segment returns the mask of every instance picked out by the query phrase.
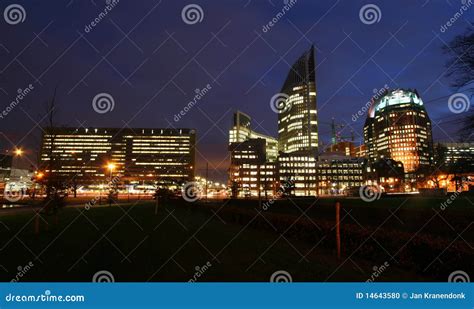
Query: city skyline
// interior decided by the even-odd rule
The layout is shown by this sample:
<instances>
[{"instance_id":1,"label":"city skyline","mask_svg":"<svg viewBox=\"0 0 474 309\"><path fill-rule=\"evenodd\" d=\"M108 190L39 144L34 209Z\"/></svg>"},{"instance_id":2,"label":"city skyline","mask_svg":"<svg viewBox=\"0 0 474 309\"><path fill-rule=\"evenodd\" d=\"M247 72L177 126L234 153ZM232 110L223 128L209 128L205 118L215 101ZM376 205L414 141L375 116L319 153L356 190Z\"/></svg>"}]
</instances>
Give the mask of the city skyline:
<instances>
[{"instance_id":1,"label":"city skyline","mask_svg":"<svg viewBox=\"0 0 474 309\"><path fill-rule=\"evenodd\" d=\"M237 1L225 7L219 4L204 7L206 15L201 23L189 25L178 18L159 15L162 7L179 13L183 3L152 3L146 8L131 8L126 2L119 2L96 27L87 30L83 28L101 11L101 3L75 2L64 8L65 4L58 2L61 15L53 8L41 17L37 15L14 28L3 23L0 27L7 29L3 43L2 83L4 106L13 99L17 89L33 88L17 107L2 119L2 150L13 149L18 142L31 152L39 148L39 129L37 123L44 115L43 102L50 99L57 85L58 91L58 123L90 127L165 127L170 126L196 128L198 135L198 173L202 175L207 160L212 178L223 181L226 177L229 160L226 144L233 111L239 110L252 116L256 125L253 129L267 135L277 136L276 115L270 109L270 98L280 91L289 67L311 44L315 44L318 88L318 112L323 120L335 118L337 122L348 124L343 133L355 132L356 141L362 141L364 117L352 119L374 94L374 89L391 88L417 88L422 93L428 113L433 120L434 140L451 140L459 121L463 114L455 115L448 110L447 98L454 92L444 75L447 58L441 48L469 25L465 15L446 31L440 31L440 26L446 23L446 11L459 9L453 4L443 3L406 2L406 15L399 17L391 3L380 3L383 18L374 25L363 24L358 15L363 2L352 2L340 11L341 1L330 1L318 4L298 1L277 24L263 31L261 20L271 20L284 4L280 3ZM95 112L91 104L95 96L103 91L114 97L114 109L104 114ZM230 12L237 7L257 18L247 24ZM319 124L320 139L327 144L331 137L330 124ZM32 51L45 60L40 62L27 61ZM176 121L175 116L194 100L191 108ZM31 32L31 38L15 36L15 31ZM415 35L412 29L416 15L417 27L424 29ZM124 63L113 59L125 56L135 60ZM215 58L215 53L227 52L226 57ZM32 9L43 10L35 2L31 2ZM197 89L202 94L199 100L194 99ZM157 25L162 31L150 34ZM334 29L329 36L323 29ZM80 16L74 14L74 8L82 12ZM218 10L221 18L212 18ZM133 30L126 38L120 30L126 33ZM71 62L71 57L82 61ZM238 36L232 35L239 28ZM107 54L107 61L100 57Z\"/></svg>"},{"instance_id":2,"label":"city skyline","mask_svg":"<svg viewBox=\"0 0 474 309\"><path fill-rule=\"evenodd\" d=\"M298 282L397 283L404 292L387 294L406 303L410 291L423 282L469 282L474 274L474 207L474 49L473 0L403 0L399 1L333 0L230 0L226 1L116 0L7 0L0 5L0 104L0 252L0 277L2 281L25 282L198 282ZM381 294L361 290L352 300L387 301ZM45 286L43 296L55 296L63 287ZM291 298L283 307L297 307L298 301ZM155 306L164 305L163 299L156 298Z\"/></svg>"}]
</instances>

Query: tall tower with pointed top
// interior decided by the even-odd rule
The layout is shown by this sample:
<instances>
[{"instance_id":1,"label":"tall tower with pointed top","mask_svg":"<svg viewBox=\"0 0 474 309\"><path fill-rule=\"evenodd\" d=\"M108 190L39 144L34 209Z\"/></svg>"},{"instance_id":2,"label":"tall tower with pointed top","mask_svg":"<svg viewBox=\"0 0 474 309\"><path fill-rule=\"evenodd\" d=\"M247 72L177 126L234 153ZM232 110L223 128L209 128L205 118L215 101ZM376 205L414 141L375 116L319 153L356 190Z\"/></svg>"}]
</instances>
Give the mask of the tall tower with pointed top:
<instances>
[{"instance_id":1,"label":"tall tower with pointed top","mask_svg":"<svg viewBox=\"0 0 474 309\"><path fill-rule=\"evenodd\" d=\"M278 114L278 133L279 151L286 153L300 152L303 151L314 154L318 153L318 129L316 103L316 87L315 70L314 45L298 58L291 68L283 85L281 92L285 98L284 107Z\"/></svg>"}]
</instances>

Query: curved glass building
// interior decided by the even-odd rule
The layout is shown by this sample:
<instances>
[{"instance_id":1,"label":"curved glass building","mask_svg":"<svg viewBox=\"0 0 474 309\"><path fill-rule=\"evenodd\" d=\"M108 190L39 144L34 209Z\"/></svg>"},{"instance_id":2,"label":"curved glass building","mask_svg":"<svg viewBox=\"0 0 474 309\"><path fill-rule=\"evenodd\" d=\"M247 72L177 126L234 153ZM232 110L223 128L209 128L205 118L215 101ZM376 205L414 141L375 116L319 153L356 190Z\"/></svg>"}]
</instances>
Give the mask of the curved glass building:
<instances>
[{"instance_id":1,"label":"curved glass building","mask_svg":"<svg viewBox=\"0 0 474 309\"><path fill-rule=\"evenodd\" d=\"M387 90L383 96L376 100L374 100L369 112L364 128L364 138L368 153L369 161L374 162L381 158L391 159L402 162L408 178L416 178L416 175L423 173L424 169L432 164L433 156L432 128L430 119L425 109L422 99L416 90L406 89L396 89L394 90Z\"/></svg>"},{"instance_id":2,"label":"curved glass building","mask_svg":"<svg viewBox=\"0 0 474 309\"><path fill-rule=\"evenodd\" d=\"M317 122L316 99L315 67L314 52L314 46L313 46L296 60L289 72L282 88L281 93L286 96L285 107L278 115L278 134L279 152L290 153L302 151L307 151L316 154L318 150L318 133Z\"/></svg>"}]
</instances>

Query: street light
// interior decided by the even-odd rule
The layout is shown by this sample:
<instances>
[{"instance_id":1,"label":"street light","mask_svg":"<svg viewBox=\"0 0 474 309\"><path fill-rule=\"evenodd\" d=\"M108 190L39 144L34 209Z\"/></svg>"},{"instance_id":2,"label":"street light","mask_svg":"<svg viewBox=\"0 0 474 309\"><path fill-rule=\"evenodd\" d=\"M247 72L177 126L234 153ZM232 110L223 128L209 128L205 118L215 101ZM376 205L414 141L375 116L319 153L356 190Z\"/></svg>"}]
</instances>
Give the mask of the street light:
<instances>
[{"instance_id":1,"label":"street light","mask_svg":"<svg viewBox=\"0 0 474 309\"><path fill-rule=\"evenodd\" d=\"M36 195L36 191L37 183L39 183L44 176L44 173L39 171L35 171L35 175L33 179L34 180L33 184L33 188L32 199L34 200Z\"/></svg>"},{"instance_id":2,"label":"street light","mask_svg":"<svg viewBox=\"0 0 474 309\"><path fill-rule=\"evenodd\" d=\"M24 152L21 148L16 148L14 152L16 156L22 156Z\"/></svg>"},{"instance_id":3,"label":"street light","mask_svg":"<svg viewBox=\"0 0 474 309\"><path fill-rule=\"evenodd\" d=\"M111 171L113 171L115 168L115 164L113 163L108 163L107 168Z\"/></svg>"},{"instance_id":4,"label":"street light","mask_svg":"<svg viewBox=\"0 0 474 309\"><path fill-rule=\"evenodd\" d=\"M110 173L109 172L110 180L111 182L112 180L112 174L113 172L116 167L117 166L113 163L108 163L107 166L108 169Z\"/></svg>"},{"instance_id":5,"label":"street light","mask_svg":"<svg viewBox=\"0 0 474 309\"><path fill-rule=\"evenodd\" d=\"M108 170L109 168L110 174L109 192L110 195L109 198L109 206L111 206L112 200L112 174L115 168L115 164L111 162L110 161L107 165Z\"/></svg>"}]
</instances>

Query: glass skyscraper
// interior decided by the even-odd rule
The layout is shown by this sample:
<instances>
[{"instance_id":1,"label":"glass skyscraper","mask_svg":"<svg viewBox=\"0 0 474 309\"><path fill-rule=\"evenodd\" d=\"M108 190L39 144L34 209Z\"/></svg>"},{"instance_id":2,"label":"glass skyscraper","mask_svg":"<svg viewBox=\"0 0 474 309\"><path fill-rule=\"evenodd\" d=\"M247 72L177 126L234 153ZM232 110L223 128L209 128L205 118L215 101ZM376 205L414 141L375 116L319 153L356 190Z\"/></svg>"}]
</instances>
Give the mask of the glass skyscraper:
<instances>
[{"instance_id":1,"label":"glass skyscraper","mask_svg":"<svg viewBox=\"0 0 474 309\"><path fill-rule=\"evenodd\" d=\"M305 151L312 154L316 154L318 150L318 126L317 121L316 98L315 66L314 51L314 45L309 50L304 53L292 66L282 88L281 93L286 99L284 103L286 107L280 111L278 117L278 140L280 152L289 153Z\"/></svg>"},{"instance_id":2,"label":"glass skyscraper","mask_svg":"<svg viewBox=\"0 0 474 309\"><path fill-rule=\"evenodd\" d=\"M432 164L433 156L433 148L431 123L421 98L416 90L395 89L388 91L379 99L375 101L370 110L364 128L364 137L368 152L368 157L371 162L381 159L391 159L402 162L406 173L411 178L422 171L420 169L428 167Z\"/></svg>"}]
</instances>

